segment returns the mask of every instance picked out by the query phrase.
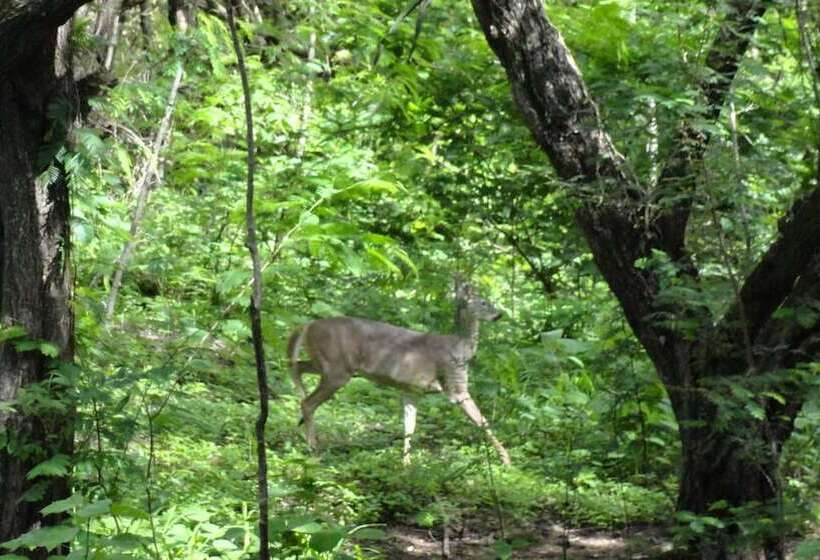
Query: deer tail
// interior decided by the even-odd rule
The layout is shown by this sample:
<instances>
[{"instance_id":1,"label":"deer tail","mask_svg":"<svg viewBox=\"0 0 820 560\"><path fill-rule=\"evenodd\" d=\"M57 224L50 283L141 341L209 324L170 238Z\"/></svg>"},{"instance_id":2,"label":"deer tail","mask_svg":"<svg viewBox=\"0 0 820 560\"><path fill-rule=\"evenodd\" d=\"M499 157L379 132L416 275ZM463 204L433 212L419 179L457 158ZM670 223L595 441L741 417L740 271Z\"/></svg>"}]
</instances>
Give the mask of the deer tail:
<instances>
[{"instance_id":1,"label":"deer tail","mask_svg":"<svg viewBox=\"0 0 820 560\"><path fill-rule=\"evenodd\" d=\"M291 373L292 380L297 391L301 399L306 398L306 391L301 378L302 373L299 366L299 354L308 325L302 325L293 331L289 339L287 349L287 354L290 361Z\"/></svg>"}]
</instances>

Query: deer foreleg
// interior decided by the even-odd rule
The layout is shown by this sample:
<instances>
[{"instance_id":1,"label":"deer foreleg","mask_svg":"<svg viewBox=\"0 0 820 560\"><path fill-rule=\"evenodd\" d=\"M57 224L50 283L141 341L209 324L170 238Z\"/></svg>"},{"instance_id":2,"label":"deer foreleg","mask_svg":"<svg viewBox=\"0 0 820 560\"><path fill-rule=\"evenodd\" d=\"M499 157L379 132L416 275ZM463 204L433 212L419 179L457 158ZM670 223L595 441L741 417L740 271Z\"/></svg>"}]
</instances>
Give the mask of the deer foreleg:
<instances>
[{"instance_id":1,"label":"deer foreleg","mask_svg":"<svg viewBox=\"0 0 820 560\"><path fill-rule=\"evenodd\" d=\"M504 465L510 465L511 463L508 453L500 441L496 438L491 430L487 421L481 413L479 408L468 393L454 396L456 401L474 424L483 429L486 436L498 453Z\"/></svg>"},{"instance_id":2,"label":"deer foreleg","mask_svg":"<svg viewBox=\"0 0 820 560\"><path fill-rule=\"evenodd\" d=\"M411 461L410 451L411 447L411 438L415 430L416 424L417 409L414 402L410 398L405 396L403 397L404 431L403 463L408 466Z\"/></svg>"}]
</instances>

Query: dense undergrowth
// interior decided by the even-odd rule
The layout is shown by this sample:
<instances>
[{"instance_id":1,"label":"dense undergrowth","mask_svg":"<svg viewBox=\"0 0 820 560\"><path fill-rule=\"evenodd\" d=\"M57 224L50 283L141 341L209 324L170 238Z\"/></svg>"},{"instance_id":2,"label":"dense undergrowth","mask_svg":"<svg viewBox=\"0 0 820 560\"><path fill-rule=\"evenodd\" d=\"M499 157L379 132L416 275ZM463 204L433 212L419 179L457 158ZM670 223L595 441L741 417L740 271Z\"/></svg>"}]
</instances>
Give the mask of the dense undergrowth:
<instances>
[{"instance_id":1,"label":"dense undergrowth","mask_svg":"<svg viewBox=\"0 0 820 560\"><path fill-rule=\"evenodd\" d=\"M599 275L572 219L573 207L512 109L507 84L469 15L445 9L430 14L437 32L416 37L408 21L387 33L396 10L371 1L356 9L343 2L329 2L318 11L295 9L274 42L255 41L271 29L244 27L259 135L258 206L265 283L264 326L272 395L267 429L272 539L276 558L379 558L386 529L394 524L430 527L476 522L500 539L541 519L565 526L620 530L645 524L673 526L678 479L678 431L665 391ZM243 151L239 88L224 23L205 13L185 39L162 27L151 50L118 62L122 80L95 100L90 126L76 132L65 163L72 173L78 365L62 367L52 381L71 388L79 418L74 465L59 457L45 463L35 477L74 472L74 495L51 510L70 513L69 524L23 536L14 545L73 543L70 558L253 558L257 552L256 449L257 392L245 310L249 275L243 239ZM292 327L318 316L351 313L421 330L452 332L452 272L470 272L477 290L504 309L504 320L485 326L471 372L471 391L511 455L513 466L504 469L475 426L440 394L421 398L412 465L402 466L400 400L398 393L355 379L316 413L321 452L310 455L298 424L299 406L287 373L283 347ZM578 9L568 4L552 8L582 64L623 151L645 166L646 96L656 99L661 128L689 110L684 73L675 73L676 58L663 52L696 44L709 21L690 26L654 25L629 14L635 3L625 1ZM782 533L795 538L811 532L820 518L820 400L810 394L782 461ZM145 146L163 110L174 68L168 60L182 60L186 73L172 138L115 314L106 320L104 308L114 264L128 236L134 184L144 167ZM745 248L738 222L721 222L731 254L762 251L788 196L768 183L798 183L803 155L777 149L779 131L748 123L746 133L774 138L759 144L776 168L753 178L747 203L758 220ZM727 272L716 266L704 269L705 283L716 295L732 291ZM678 519L683 540L721 521L708 517ZM319 58L309 62L290 52L305 45L312 30L318 33ZM51 406L47 392L31 386L20 397L27 406ZM731 148L719 144L709 155L712 166L730 168ZM788 108L803 107L786 80L773 85ZM748 80L739 85L742 94L763 105L772 101ZM757 81L774 74L781 58L759 63ZM754 414L754 395L736 394L741 412ZM717 316L721 311L711 293L696 294ZM751 535L763 530L752 518L741 530ZM658 11L653 17L678 21L676 10ZM647 83L647 68L667 77ZM709 204L725 204L718 188ZM622 45L614 55L605 36ZM136 22L128 22L125 33L137 33Z\"/></svg>"}]
</instances>

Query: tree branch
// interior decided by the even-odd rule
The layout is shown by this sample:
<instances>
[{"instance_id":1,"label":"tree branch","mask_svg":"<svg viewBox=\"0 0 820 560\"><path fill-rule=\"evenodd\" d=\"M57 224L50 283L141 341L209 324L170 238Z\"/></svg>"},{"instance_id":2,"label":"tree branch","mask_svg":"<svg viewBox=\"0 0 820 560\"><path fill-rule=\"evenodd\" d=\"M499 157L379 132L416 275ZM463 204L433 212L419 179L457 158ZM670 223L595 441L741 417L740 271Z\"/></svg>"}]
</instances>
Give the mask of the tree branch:
<instances>
[{"instance_id":1,"label":"tree branch","mask_svg":"<svg viewBox=\"0 0 820 560\"><path fill-rule=\"evenodd\" d=\"M562 180L580 183L588 183L602 181L603 185L636 188L633 179L625 169L623 156L617 152L608 134L604 131L597 107L589 95L579 69L558 30L549 22L540 1L491 0L473 0L474 8L489 44L500 60L507 73L515 100L538 145L546 152Z\"/></svg>"},{"instance_id":2,"label":"tree branch","mask_svg":"<svg viewBox=\"0 0 820 560\"><path fill-rule=\"evenodd\" d=\"M662 208L656 222L660 247L668 253L673 260L678 261L685 256L685 233L690 213L698 165L702 160L709 138L709 134L696 131L688 123L682 123L674 143L674 147L659 177L656 198L660 199ZM771 0L731 0L727 6L727 14L706 56L706 65L713 73L700 86L707 103L706 117L716 120L719 116L740 64L760 19L772 2ZM667 207L663 207L664 200L674 201Z\"/></svg>"},{"instance_id":3,"label":"tree branch","mask_svg":"<svg viewBox=\"0 0 820 560\"><path fill-rule=\"evenodd\" d=\"M670 346L678 337L674 332L651 319L659 310L654 306L659 284L652 270L638 270L633 263L650 252L651 242L642 214L643 194L602 126L597 107L590 97L580 73L559 32L548 20L540 0L473 0L473 6L489 44L499 58L509 78L514 99L538 144L547 154L559 177L574 186L584 205L576 212L576 220L582 228L598 267L623 308L631 327L660 370L667 373L673 370Z\"/></svg>"},{"instance_id":4,"label":"tree branch","mask_svg":"<svg viewBox=\"0 0 820 560\"><path fill-rule=\"evenodd\" d=\"M820 186L816 186L812 192L796 201L787 215L780 220L778 236L744 282L739 295L739 300L734 303L721 322L722 328L731 333L737 333L741 328L740 321L745 319L750 339L755 340L776 309L780 307L788 297L793 297L796 289L796 283L809 268L810 264L820 253Z\"/></svg>"}]
</instances>

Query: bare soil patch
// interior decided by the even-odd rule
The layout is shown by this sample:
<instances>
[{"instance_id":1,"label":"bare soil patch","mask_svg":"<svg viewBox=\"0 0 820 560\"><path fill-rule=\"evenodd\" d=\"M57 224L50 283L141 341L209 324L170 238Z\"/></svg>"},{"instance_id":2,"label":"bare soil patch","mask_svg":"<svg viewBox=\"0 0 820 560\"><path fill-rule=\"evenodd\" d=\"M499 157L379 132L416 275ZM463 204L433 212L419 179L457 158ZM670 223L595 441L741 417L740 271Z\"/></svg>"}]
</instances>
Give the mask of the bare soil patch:
<instances>
[{"instance_id":1,"label":"bare soil patch","mask_svg":"<svg viewBox=\"0 0 820 560\"><path fill-rule=\"evenodd\" d=\"M568 529L553 523L537 523L525 528L507 531L504 543L499 543L501 536L499 532L479 522L473 523L466 522L449 528L447 542L450 559L481 560L491 560L499 557L499 552L506 551L511 559L623 559L636 560L658 558L671 549L671 544L661 528L648 526L631 528L624 531L610 531L591 529ZM385 557L391 560L414 560L430 558L442 558L445 540L443 528L427 529L409 526L394 526L388 529L388 538L383 547Z\"/></svg>"}]
</instances>

